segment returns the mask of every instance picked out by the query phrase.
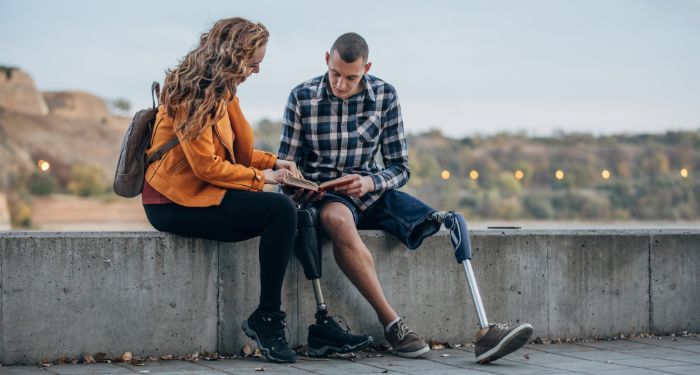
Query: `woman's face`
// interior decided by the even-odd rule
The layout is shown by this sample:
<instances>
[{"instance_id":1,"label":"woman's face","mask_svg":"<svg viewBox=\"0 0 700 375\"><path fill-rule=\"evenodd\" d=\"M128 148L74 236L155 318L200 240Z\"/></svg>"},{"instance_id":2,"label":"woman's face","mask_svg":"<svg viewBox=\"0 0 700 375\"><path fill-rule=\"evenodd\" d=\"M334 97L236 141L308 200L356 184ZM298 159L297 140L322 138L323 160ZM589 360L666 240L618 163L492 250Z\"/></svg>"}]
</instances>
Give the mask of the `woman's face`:
<instances>
[{"instance_id":1,"label":"woman's face","mask_svg":"<svg viewBox=\"0 0 700 375\"><path fill-rule=\"evenodd\" d=\"M261 64L264 58L266 51L266 45L263 45L257 49L254 53L252 58L247 62L245 69L245 77L247 78L254 73L259 73Z\"/></svg>"}]
</instances>

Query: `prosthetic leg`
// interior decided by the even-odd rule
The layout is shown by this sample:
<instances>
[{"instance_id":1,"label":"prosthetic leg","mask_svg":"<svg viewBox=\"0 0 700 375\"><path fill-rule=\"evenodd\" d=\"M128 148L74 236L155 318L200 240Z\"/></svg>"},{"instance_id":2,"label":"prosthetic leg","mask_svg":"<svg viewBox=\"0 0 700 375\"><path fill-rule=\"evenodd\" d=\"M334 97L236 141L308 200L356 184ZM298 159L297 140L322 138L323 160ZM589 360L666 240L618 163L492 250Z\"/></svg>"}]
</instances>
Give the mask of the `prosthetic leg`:
<instances>
[{"instance_id":1,"label":"prosthetic leg","mask_svg":"<svg viewBox=\"0 0 700 375\"><path fill-rule=\"evenodd\" d=\"M489 325L483 305L471 264L471 245L468 236L466 221L462 215L453 211L441 211L432 214L430 219L443 224L450 232L451 243L453 245L457 262L462 264L465 274L473 302L477 312L480 328L488 328Z\"/></svg>"},{"instance_id":2,"label":"prosthetic leg","mask_svg":"<svg viewBox=\"0 0 700 375\"><path fill-rule=\"evenodd\" d=\"M442 211L431 214L430 219L443 224L449 231L457 262L462 264L481 328L477 333L475 340L475 352L477 363L484 364L496 360L522 347L533 334L533 327L527 323L522 323L512 327L500 324L489 324L486 315L471 264L471 246L468 236L466 221L462 215L453 211Z\"/></svg>"},{"instance_id":3,"label":"prosthetic leg","mask_svg":"<svg viewBox=\"0 0 700 375\"><path fill-rule=\"evenodd\" d=\"M373 340L371 336L351 334L349 329L342 329L329 313L328 307L325 303L320 284L320 279L322 275L321 259L321 242L320 233L316 230L318 222L318 210L312 207L305 209L298 209L297 214L298 219L297 228L297 236L295 240L294 249L295 254L301 263L304 270L305 277L312 282L316 304L315 323L310 326L307 340L309 356L320 357L335 353L346 353L361 349L372 344Z\"/></svg>"}]
</instances>

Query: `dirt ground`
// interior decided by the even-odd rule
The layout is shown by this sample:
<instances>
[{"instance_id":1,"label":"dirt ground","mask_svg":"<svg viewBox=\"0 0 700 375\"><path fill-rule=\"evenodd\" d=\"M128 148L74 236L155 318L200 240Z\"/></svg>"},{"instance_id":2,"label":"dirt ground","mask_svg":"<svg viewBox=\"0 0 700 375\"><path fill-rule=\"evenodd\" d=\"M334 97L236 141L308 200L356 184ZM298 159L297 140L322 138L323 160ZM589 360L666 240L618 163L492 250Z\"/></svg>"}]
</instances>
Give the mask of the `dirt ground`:
<instances>
[{"instance_id":1,"label":"dirt ground","mask_svg":"<svg viewBox=\"0 0 700 375\"><path fill-rule=\"evenodd\" d=\"M54 195L49 197L33 197L32 202L32 221L35 229L47 231L129 231L154 230L147 220L139 197L129 199L117 197L106 199L84 198L67 195Z\"/></svg>"}]
</instances>

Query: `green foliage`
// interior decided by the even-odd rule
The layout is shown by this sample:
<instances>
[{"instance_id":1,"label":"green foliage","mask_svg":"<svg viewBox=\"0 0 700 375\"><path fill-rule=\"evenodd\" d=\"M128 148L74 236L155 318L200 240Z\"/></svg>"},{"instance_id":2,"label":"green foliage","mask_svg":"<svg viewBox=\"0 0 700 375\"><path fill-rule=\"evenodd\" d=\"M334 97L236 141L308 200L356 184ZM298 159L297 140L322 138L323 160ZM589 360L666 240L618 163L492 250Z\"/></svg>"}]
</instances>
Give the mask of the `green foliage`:
<instances>
[{"instance_id":1,"label":"green foliage","mask_svg":"<svg viewBox=\"0 0 700 375\"><path fill-rule=\"evenodd\" d=\"M58 185L55 179L49 173L45 172L41 172L35 171L28 177L26 185L30 193L34 195L44 196L49 195L53 193L57 190Z\"/></svg>"},{"instance_id":2,"label":"green foliage","mask_svg":"<svg viewBox=\"0 0 700 375\"><path fill-rule=\"evenodd\" d=\"M31 199L26 192L17 193L13 192L7 196L11 222L13 227L26 228L31 228L32 224L31 215L32 217Z\"/></svg>"},{"instance_id":3,"label":"green foliage","mask_svg":"<svg viewBox=\"0 0 700 375\"><path fill-rule=\"evenodd\" d=\"M548 197L539 196L535 196L531 196L525 197L523 201L525 210L530 214L533 218L541 220L547 220L555 218L555 211L551 201Z\"/></svg>"},{"instance_id":4,"label":"green foliage","mask_svg":"<svg viewBox=\"0 0 700 375\"><path fill-rule=\"evenodd\" d=\"M96 165L82 164L78 164L71 167L70 180L67 187L68 191L73 194L85 197L90 196L97 196L103 194L107 188L107 184L105 180L103 171L101 167Z\"/></svg>"}]
</instances>

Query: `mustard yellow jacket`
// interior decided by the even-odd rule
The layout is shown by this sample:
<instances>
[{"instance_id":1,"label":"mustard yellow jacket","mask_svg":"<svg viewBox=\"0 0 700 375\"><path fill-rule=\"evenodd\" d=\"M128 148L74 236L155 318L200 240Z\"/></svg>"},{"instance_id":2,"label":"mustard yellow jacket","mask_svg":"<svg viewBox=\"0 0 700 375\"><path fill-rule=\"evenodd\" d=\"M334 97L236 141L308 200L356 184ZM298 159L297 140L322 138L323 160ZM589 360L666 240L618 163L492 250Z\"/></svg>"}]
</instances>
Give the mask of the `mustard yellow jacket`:
<instances>
[{"instance_id":1,"label":"mustard yellow jacket","mask_svg":"<svg viewBox=\"0 0 700 375\"><path fill-rule=\"evenodd\" d=\"M150 149L146 151L149 156L177 135L181 142L165 154L162 159L151 164L146 171L146 179L153 188L172 201L183 206L192 207L206 207L220 204L227 189L258 191L263 189L265 179L262 170L272 168L278 158L274 154L253 149L253 131L241 111L238 98L234 97L231 101L221 103L226 106L227 114L192 140L185 140L182 134L174 130L175 119L167 115L163 106L159 107Z\"/></svg>"}]
</instances>

